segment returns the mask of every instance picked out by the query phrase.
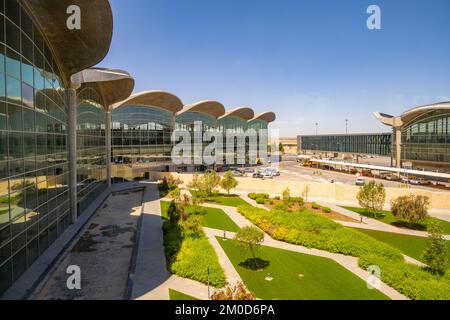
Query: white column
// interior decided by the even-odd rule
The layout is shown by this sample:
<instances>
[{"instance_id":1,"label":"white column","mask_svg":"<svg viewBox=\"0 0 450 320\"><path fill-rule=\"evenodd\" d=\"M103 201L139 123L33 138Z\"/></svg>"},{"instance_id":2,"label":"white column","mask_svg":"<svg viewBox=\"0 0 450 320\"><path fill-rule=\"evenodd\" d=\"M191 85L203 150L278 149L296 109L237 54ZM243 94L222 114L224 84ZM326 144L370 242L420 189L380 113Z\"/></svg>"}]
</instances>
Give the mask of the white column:
<instances>
[{"instance_id":1,"label":"white column","mask_svg":"<svg viewBox=\"0 0 450 320\"><path fill-rule=\"evenodd\" d=\"M112 136L111 128L112 126L112 113L109 109L105 114L105 124L106 154L106 168L107 186L111 188L111 169L112 163L111 165L112 146L111 148L112 140L111 142Z\"/></svg>"}]
</instances>

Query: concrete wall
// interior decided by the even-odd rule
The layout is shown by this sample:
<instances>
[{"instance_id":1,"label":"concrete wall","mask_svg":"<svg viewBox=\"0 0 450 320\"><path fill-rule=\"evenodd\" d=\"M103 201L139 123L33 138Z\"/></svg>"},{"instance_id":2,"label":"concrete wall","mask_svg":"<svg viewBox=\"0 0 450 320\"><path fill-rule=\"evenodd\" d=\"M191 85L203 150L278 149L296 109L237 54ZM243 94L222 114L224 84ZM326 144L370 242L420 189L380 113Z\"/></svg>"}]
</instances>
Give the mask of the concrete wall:
<instances>
[{"instance_id":1,"label":"concrete wall","mask_svg":"<svg viewBox=\"0 0 450 320\"><path fill-rule=\"evenodd\" d=\"M359 190L357 186L333 184L329 183L308 182L275 180L264 180L248 178L236 178L239 182L239 186L233 191L237 193L248 193L252 192L261 193L267 193L273 196L281 196L285 189L289 188L292 196L302 196L305 186L308 185L310 189L309 195L310 199L315 200L334 201L342 203L357 204L356 196ZM390 201L400 196L412 194L421 195L425 195L429 197L431 201L431 209L441 209L450 210L450 192L432 191L410 188L411 189L401 188L386 188L386 206L389 207ZM182 181L187 185L192 179L192 174L171 174L176 177L179 176Z\"/></svg>"}]
</instances>

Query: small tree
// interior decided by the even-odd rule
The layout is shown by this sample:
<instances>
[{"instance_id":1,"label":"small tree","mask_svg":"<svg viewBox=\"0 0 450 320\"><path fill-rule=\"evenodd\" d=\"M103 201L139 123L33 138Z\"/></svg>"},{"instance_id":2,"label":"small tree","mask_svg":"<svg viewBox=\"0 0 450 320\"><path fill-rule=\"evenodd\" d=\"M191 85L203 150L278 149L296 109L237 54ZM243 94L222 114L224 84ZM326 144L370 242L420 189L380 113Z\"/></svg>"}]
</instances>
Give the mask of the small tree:
<instances>
[{"instance_id":1,"label":"small tree","mask_svg":"<svg viewBox=\"0 0 450 320\"><path fill-rule=\"evenodd\" d=\"M285 152L284 146L280 141L279 146L279 150L281 154L284 154Z\"/></svg>"},{"instance_id":2,"label":"small tree","mask_svg":"<svg viewBox=\"0 0 450 320\"><path fill-rule=\"evenodd\" d=\"M210 171L210 172L205 173L203 177L201 178L200 189L202 191L207 195L209 196L213 194L214 190L219 186L221 181L221 177L214 171Z\"/></svg>"},{"instance_id":3,"label":"small tree","mask_svg":"<svg viewBox=\"0 0 450 320\"><path fill-rule=\"evenodd\" d=\"M282 198L283 196L283 201L285 205L289 205L291 201L291 195L290 190L291 189L287 188L283 191Z\"/></svg>"},{"instance_id":4,"label":"small tree","mask_svg":"<svg viewBox=\"0 0 450 320\"><path fill-rule=\"evenodd\" d=\"M383 183L376 183L374 180L362 186L357 196L358 201L361 207L367 211L373 213L376 217L377 211L381 211L384 205L386 196L386 192Z\"/></svg>"},{"instance_id":5,"label":"small tree","mask_svg":"<svg viewBox=\"0 0 450 320\"><path fill-rule=\"evenodd\" d=\"M187 218L188 219L180 221L180 226L184 236L186 237L195 238L199 238L201 235L201 229L202 231L201 222L201 217L197 215L192 215Z\"/></svg>"},{"instance_id":6,"label":"small tree","mask_svg":"<svg viewBox=\"0 0 450 320\"><path fill-rule=\"evenodd\" d=\"M188 188L193 189L199 191L201 190L201 178L200 178L198 173L194 173L192 180L188 185Z\"/></svg>"},{"instance_id":7,"label":"small tree","mask_svg":"<svg viewBox=\"0 0 450 320\"><path fill-rule=\"evenodd\" d=\"M306 184L303 190L302 195L305 199L305 202L308 202L308 197L311 190L310 191L310 186L307 184Z\"/></svg>"},{"instance_id":8,"label":"small tree","mask_svg":"<svg viewBox=\"0 0 450 320\"><path fill-rule=\"evenodd\" d=\"M246 226L248 227L241 228L236 234L234 239L237 243L240 248L244 250L249 250L251 253L254 262L256 262L256 253L264 240L264 233L257 228L253 226Z\"/></svg>"},{"instance_id":9,"label":"small tree","mask_svg":"<svg viewBox=\"0 0 450 320\"><path fill-rule=\"evenodd\" d=\"M391 210L393 214L397 219L402 220L411 221L409 222L418 221L423 221L428 215L428 210L430 203L429 197L420 195L418 196L411 194L407 196L402 196L397 198L391 202Z\"/></svg>"},{"instance_id":10,"label":"small tree","mask_svg":"<svg viewBox=\"0 0 450 320\"><path fill-rule=\"evenodd\" d=\"M222 188L222 189L226 190L228 195L230 195L230 190L236 188L238 185L239 184L236 178L234 177L232 172L231 171L227 171L229 172L226 172L223 178L220 183L220 185Z\"/></svg>"},{"instance_id":11,"label":"small tree","mask_svg":"<svg viewBox=\"0 0 450 320\"><path fill-rule=\"evenodd\" d=\"M172 224L177 224L180 219L180 212L175 201L172 201L169 206L168 211L167 211L169 219Z\"/></svg>"},{"instance_id":12,"label":"small tree","mask_svg":"<svg viewBox=\"0 0 450 320\"><path fill-rule=\"evenodd\" d=\"M255 300L255 298L252 293L250 293L242 282L238 282L235 287L228 285L225 289L215 292L211 297L211 299L216 301L239 300L243 301L246 300Z\"/></svg>"},{"instance_id":13,"label":"small tree","mask_svg":"<svg viewBox=\"0 0 450 320\"><path fill-rule=\"evenodd\" d=\"M440 224L434 221L429 224L428 229L429 233L430 233L425 251L423 252L422 257L423 262L427 265L430 270L435 273L444 274L447 268L448 261L447 252L447 245L443 235L443 230Z\"/></svg>"},{"instance_id":14,"label":"small tree","mask_svg":"<svg viewBox=\"0 0 450 320\"><path fill-rule=\"evenodd\" d=\"M173 199L178 202L181 200L181 190L178 188L176 188L172 190L169 193L169 197Z\"/></svg>"}]
</instances>

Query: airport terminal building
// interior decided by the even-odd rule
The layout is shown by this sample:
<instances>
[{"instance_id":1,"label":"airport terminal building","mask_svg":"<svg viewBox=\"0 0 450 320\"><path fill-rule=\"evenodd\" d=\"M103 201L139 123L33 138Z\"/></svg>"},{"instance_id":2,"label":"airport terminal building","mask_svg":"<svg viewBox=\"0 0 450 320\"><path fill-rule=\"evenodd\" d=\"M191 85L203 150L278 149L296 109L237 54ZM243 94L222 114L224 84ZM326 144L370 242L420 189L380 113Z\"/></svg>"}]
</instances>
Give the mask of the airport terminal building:
<instances>
[{"instance_id":1,"label":"airport terminal building","mask_svg":"<svg viewBox=\"0 0 450 320\"><path fill-rule=\"evenodd\" d=\"M106 57L112 39L113 17L109 0L0 0L0 296L68 229L116 179L145 178L145 172L153 170L172 170L171 155L173 145L171 137L174 130L186 128L192 131L194 121L203 121L203 131L232 129L238 131L250 128L266 128L276 117L272 112L255 115L251 108L238 108L227 112L219 101L207 101L186 105L175 95L161 91L148 91L132 95L135 82L128 72L116 69L91 68ZM78 5L83 13L83 29L70 31L66 26L67 9L70 5ZM259 144L267 145L266 137L260 137Z\"/></svg>"},{"instance_id":2,"label":"airport terminal building","mask_svg":"<svg viewBox=\"0 0 450 320\"><path fill-rule=\"evenodd\" d=\"M375 117L382 123L392 128L392 133L370 134L317 135L298 136L298 152L303 153L307 152L320 153L326 152L340 154L360 154L392 157L392 164L398 168L403 167L405 163L410 163L414 169L430 171L450 172L450 101L435 104L417 107L407 111L400 116L393 116L381 113L374 113Z\"/></svg>"}]
</instances>

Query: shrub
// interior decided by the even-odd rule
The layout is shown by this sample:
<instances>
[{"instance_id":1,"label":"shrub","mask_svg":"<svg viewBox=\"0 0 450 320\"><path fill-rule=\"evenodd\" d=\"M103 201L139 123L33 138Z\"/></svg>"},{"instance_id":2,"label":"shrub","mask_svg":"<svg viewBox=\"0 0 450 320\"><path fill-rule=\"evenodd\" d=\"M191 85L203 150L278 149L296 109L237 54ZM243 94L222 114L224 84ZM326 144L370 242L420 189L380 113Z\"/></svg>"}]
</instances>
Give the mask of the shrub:
<instances>
[{"instance_id":1,"label":"shrub","mask_svg":"<svg viewBox=\"0 0 450 320\"><path fill-rule=\"evenodd\" d=\"M224 272L219 263L215 252L207 238L203 236L199 238L189 238L191 237L183 238L179 250L173 258L169 266L169 270L173 273L183 277L191 279L207 284L208 282L208 268L209 266L210 284L216 287L222 287L225 285L226 279Z\"/></svg>"},{"instance_id":2,"label":"shrub","mask_svg":"<svg viewBox=\"0 0 450 320\"><path fill-rule=\"evenodd\" d=\"M248 206L242 206L238 208L239 212L261 229L277 240L304 246L310 248L315 248L357 257L364 254L372 253L392 259L402 260L403 257L400 251L374 239L374 238L352 229L348 229L328 218L314 214L306 210L287 214L286 211L274 209L270 212L265 210Z\"/></svg>"},{"instance_id":3,"label":"shrub","mask_svg":"<svg viewBox=\"0 0 450 320\"><path fill-rule=\"evenodd\" d=\"M180 211L175 201L171 201L167 212L169 219L172 224L176 224L180 219Z\"/></svg>"},{"instance_id":4,"label":"shrub","mask_svg":"<svg viewBox=\"0 0 450 320\"><path fill-rule=\"evenodd\" d=\"M197 238L201 237L202 233L202 229L201 225L202 221L200 216L196 215L191 215L184 221L180 221L180 226L182 231L182 235L185 237Z\"/></svg>"},{"instance_id":5,"label":"shrub","mask_svg":"<svg viewBox=\"0 0 450 320\"><path fill-rule=\"evenodd\" d=\"M289 205L291 202L291 196L290 189L288 188L286 188L283 192L282 196L284 204L287 205Z\"/></svg>"},{"instance_id":6,"label":"shrub","mask_svg":"<svg viewBox=\"0 0 450 320\"><path fill-rule=\"evenodd\" d=\"M216 188L220 185L221 181L221 177L214 171L211 171L206 173L202 176L197 175L199 174L194 174L193 178L191 182L188 186L189 188L194 189L208 196L211 196L214 192Z\"/></svg>"},{"instance_id":7,"label":"shrub","mask_svg":"<svg viewBox=\"0 0 450 320\"><path fill-rule=\"evenodd\" d=\"M264 198L257 198L256 201L257 204L265 204L266 203L266 199Z\"/></svg>"},{"instance_id":8,"label":"shrub","mask_svg":"<svg viewBox=\"0 0 450 320\"><path fill-rule=\"evenodd\" d=\"M332 209L328 207L323 207L322 209L324 212L330 214L328 213L332 213Z\"/></svg>"},{"instance_id":9,"label":"shrub","mask_svg":"<svg viewBox=\"0 0 450 320\"><path fill-rule=\"evenodd\" d=\"M312 209L318 210L321 209L321 206L314 202L311 204Z\"/></svg>"},{"instance_id":10,"label":"shrub","mask_svg":"<svg viewBox=\"0 0 450 320\"><path fill-rule=\"evenodd\" d=\"M240 282L235 285L237 286L232 286L228 285L225 289L218 291L211 296L211 300L220 301L235 300L239 300L243 301L248 300L255 300L255 297L250 293L242 282Z\"/></svg>"},{"instance_id":11,"label":"shrub","mask_svg":"<svg viewBox=\"0 0 450 320\"><path fill-rule=\"evenodd\" d=\"M247 195L249 196L248 197L253 200L255 200L259 198L268 199L271 197L267 194L261 193L251 193Z\"/></svg>"},{"instance_id":12,"label":"shrub","mask_svg":"<svg viewBox=\"0 0 450 320\"><path fill-rule=\"evenodd\" d=\"M275 195L274 200L280 201L278 200L281 200L280 196L276 196Z\"/></svg>"},{"instance_id":13,"label":"shrub","mask_svg":"<svg viewBox=\"0 0 450 320\"><path fill-rule=\"evenodd\" d=\"M425 251L423 253L422 258L424 263L428 265L429 269L433 272L441 274L444 274L447 268L448 259L447 254L447 244L445 239L444 239L442 227L438 223L433 221L428 225L428 230L430 234Z\"/></svg>"},{"instance_id":14,"label":"shrub","mask_svg":"<svg viewBox=\"0 0 450 320\"><path fill-rule=\"evenodd\" d=\"M399 197L391 202L391 210L393 214L397 219L409 221L422 221L426 218L428 214L428 210L430 203L429 197L420 195L416 196L412 194L411 195Z\"/></svg>"},{"instance_id":15,"label":"shrub","mask_svg":"<svg viewBox=\"0 0 450 320\"><path fill-rule=\"evenodd\" d=\"M383 183L376 183L374 180L362 186L357 196L358 201L361 207L365 209L369 212L374 212L382 210L384 205L386 196L386 192Z\"/></svg>"},{"instance_id":16,"label":"shrub","mask_svg":"<svg viewBox=\"0 0 450 320\"><path fill-rule=\"evenodd\" d=\"M375 265L381 268L381 280L406 296L414 300L450 300L450 278L448 275L441 277L428 272L419 266L402 261L386 259L382 257L374 255L365 255L360 257L359 264L361 268L366 269L370 266Z\"/></svg>"},{"instance_id":17,"label":"shrub","mask_svg":"<svg viewBox=\"0 0 450 320\"><path fill-rule=\"evenodd\" d=\"M303 207L305 203L303 198L301 197L291 197L291 202L294 203L295 203L301 207Z\"/></svg>"}]
</instances>

